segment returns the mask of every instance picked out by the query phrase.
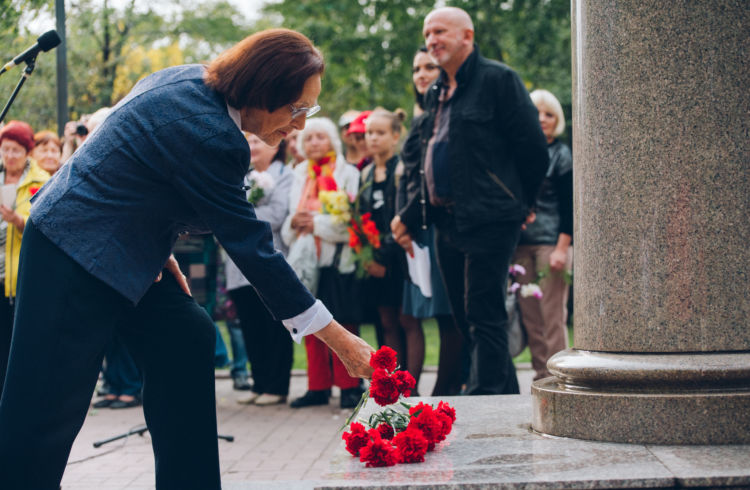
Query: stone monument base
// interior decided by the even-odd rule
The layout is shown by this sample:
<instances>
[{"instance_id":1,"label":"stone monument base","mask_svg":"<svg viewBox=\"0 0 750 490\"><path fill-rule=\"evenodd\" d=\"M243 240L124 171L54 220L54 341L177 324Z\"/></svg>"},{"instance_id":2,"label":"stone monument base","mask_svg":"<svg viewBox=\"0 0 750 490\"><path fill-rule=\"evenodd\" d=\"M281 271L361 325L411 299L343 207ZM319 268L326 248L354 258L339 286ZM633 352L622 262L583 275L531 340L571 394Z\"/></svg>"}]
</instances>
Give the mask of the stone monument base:
<instances>
[{"instance_id":1,"label":"stone monument base","mask_svg":"<svg viewBox=\"0 0 750 490\"><path fill-rule=\"evenodd\" d=\"M442 398L457 408L457 420L448 439L427 455L424 463L383 468L367 468L345 451L343 444L331 462L330 471L319 482L297 482L296 488L341 489L347 488L472 489L518 488L641 488L716 487L750 487L750 445L694 446L668 446L595 442L543 435L531 429L532 398L527 395ZM416 399L437 405L439 398L421 398ZM367 408L373 410L374 404L370 403ZM613 414L604 413L604 419Z\"/></svg>"},{"instance_id":2,"label":"stone monument base","mask_svg":"<svg viewBox=\"0 0 750 490\"><path fill-rule=\"evenodd\" d=\"M554 376L532 383L533 408L532 427L537 431L552 435L599 441L651 444L750 444L750 361L749 353L640 354L620 354L585 351L571 349L557 354L548 361L548 368Z\"/></svg>"}]
</instances>

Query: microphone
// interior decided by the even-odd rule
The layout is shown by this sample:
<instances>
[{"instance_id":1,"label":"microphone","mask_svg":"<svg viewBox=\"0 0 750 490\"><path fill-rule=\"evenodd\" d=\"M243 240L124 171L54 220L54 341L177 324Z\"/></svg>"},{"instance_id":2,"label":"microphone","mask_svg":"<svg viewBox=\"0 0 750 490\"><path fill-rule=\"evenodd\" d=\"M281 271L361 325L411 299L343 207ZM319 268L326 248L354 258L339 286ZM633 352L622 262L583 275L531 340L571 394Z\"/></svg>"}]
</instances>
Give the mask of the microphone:
<instances>
[{"instance_id":1,"label":"microphone","mask_svg":"<svg viewBox=\"0 0 750 490\"><path fill-rule=\"evenodd\" d=\"M35 44L4 65L0 73L1 74L9 69L22 63L31 61L37 56L40 51L45 52L59 45L62 41L55 30L50 30L40 36Z\"/></svg>"}]
</instances>

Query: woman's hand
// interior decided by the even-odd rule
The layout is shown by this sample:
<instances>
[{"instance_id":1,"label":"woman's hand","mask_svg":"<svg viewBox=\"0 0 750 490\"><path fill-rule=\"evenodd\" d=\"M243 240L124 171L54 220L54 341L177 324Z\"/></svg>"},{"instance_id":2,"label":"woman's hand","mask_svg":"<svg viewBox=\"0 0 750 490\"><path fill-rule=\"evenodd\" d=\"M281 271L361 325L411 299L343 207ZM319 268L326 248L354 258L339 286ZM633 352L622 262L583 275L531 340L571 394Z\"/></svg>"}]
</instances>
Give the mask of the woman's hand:
<instances>
[{"instance_id":1,"label":"woman's hand","mask_svg":"<svg viewBox=\"0 0 750 490\"><path fill-rule=\"evenodd\" d=\"M349 375L353 377L366 378L371 378L373 370L369 363L371 354L375 350L361 338L349 332L337 322L334 320L325 327L314 334L318 338L328 345L337 355L344 365Z\"/></svg>"},{"instance_id":2,"label":"woman's hand","mask_svg":"<svg viewBox=\"0 0 750 490\"><path fill-rule=\"evenodd\" d=\"M309 212L305 211L297 211L292 218L291 222L291 226L298 234L305 233L313 233L314 227L313 214Z\"/></svg>"},{"instance_id":3,"label":"woman's hand","mask_svg":"<svg viewBox=\"0 0 750 490\"><path fill-rule=\"evenodd\" d=\"M25 220L18 213L4 205L0 205L0 214L3 220L12 225L16 227L19 231L23 231L25 224Z\"/></svg>"},{"instance_id":4,"label":"woman's hand","mask_svg":"<svg viewBox=\"0 0 750 490\"><path fill-rule=\"evenodd\" d=\"M188 295L192 296L186 276L182 272L177 261L174 255L170 255L164 267L165 268L172 273L181 289ZM161 271L154 282L159 282L162 278L162 274Z\"/></svg>"},{"instance_id":5,"label":"woman's hand","mask_svg":"<svg viewBox=\"0 0 750 490\"><path fill-rule=\"evenodd\" d=\"M69 121L64 125L64 130L63 139L64 143L72 145L76 142L76 138L77 134L76 130L78 125L78 121Z\"/></svg>"},{"instance_id":6,"label":"woman's hand","mask_svg":"<svg viewBox=\"0 0 750 490\"><path fill-rule=\"evenodd\" d=\"M399 215L396 215L392 220L390 224L392 233L395 240L412 258L414 256L413 249L412 240L407 227L401 220Z\"/></svg>"},{"instance_id":7,"label":"woman's hand","mask_svg":"<svg viewBox=\"0 0 750 490\"><path fill-rule=\"evenodd\" d=\"M536 213L532 211L527 216L525 221L522 225L520 229L525 230L527 229L527 225L534 223L536 219Z\"/></svg>"},{"instance_id":8,"label":"woman's hand","mask_svg":"<svg viewBox=\"0 0 750 490\"><path fill-rule=\"evenodd\" d=\"M369 275L377 278L381 278L385 277L387 271L386 267L376 262L369 262L365 264L365 268Z\"/></svg>"}]
</instances>

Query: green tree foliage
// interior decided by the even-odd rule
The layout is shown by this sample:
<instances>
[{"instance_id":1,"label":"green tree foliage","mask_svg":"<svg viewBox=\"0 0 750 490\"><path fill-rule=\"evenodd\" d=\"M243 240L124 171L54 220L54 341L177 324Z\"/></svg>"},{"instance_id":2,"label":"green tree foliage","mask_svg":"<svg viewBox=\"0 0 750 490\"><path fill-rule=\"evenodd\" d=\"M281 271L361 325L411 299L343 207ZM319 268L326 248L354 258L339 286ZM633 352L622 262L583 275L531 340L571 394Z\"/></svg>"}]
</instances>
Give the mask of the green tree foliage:
<instances>
[{"instance_id":1,"label":"green tree foliage","mask_svg":"<svg viewBox=\"0 0 750 490\"><path fill-rule=\"evenodd\" d=\"M410 109L414 103L410 75L413 56L421 41L422 18L431 8L427 3L411 0L374 1L370 0L308 1L304 2L285 0L279 3L266 6L265 13L272 17L275 13L280 25L299 31L311 38L324 54L326 61L326 72L320 99L324 112L333 118L351 108L363 109L372 108L379 105L391 109L398 107Z\"/></svg>"},{"instance_id":2,"label":"green tree foliage","mask_svg":"<svg viewBox=\"0 0 750 490\"><path fill-rule=\"evenodd\" d=\"M557 96L562 105L570 128L571 112L571 75L570 0L514 0L503 2L492 0L460 0L449 3L467 10L474 19L477 43L485 56L503 61L518 71L524 80L529 91L539 88L548 90Z\"/></svg>"},{"instance_id":3,"label":"green tree foliage","mask_svg":"<svg viewBox=\"0 0 750 490\"><path fill-rule=\"evenodd\" d=\"M423 42L421 33L423 18L438 3L434 0L292 0L269 1L252 30L234 7L225 0L183 0L168 13L156 13L148 2L132 0L66 0L67 15L69 106L73 118L104 106L112 106L139 79L151 72L174 63L204 62L253 31L272 26L284 26L307 34L325 54L327 66L320 101L326 115L335 118L349 108L366 109L381 106L391 109L400 107L410 111L414 101L410 72L414 52ZM439 4L459 6L470 14L475 24L476 42L485 56L505 62L519 72L529 89L546 88L558 96L569 118L571 97L570 0L449 0ZM26 119L36 128L55 128L55 55L51 52L39 56L35 74L26 84L8 117ZM20 27L36 17L48 18L47 28L54 27L53 0L5 0L0 8L0 38L6 59L33 43L37 36ZM0 77L0 97L9 95L21 74L19 68Z\"/></svg>"},{"instance_id":4,"label":"green tree foliage","mask_svg":"<svg viewBox=\"0 0 750 490\"><path fill-rule=\"evenodd\" d=\"M5 0L0 3L0 39L3 43L3 46L7 46L7 43L12 41L21 34L20 29L19 22L24 12L33 11L45 5L48 2L45 0Z\"/></svg>"},{"instance_id":5,"label":"green tree foliage","mask_svg":"<svg viewBox=\"0 0 750 490\"><path fill-rule=\"evenodd\" d=\"M0 3L0 63L4 64L16 55L27 48L35 42L38 35L31 35L27 30L21 28L21 23L40 11L50 14L46 6L47 0L8 0ZM55 57L48 54L39 56L33 76L27 80L5 120L18 119L25 119L28 112L29 102L32 98L45 99L51 102L45 105L41 104L34 108L34 120L55 121L55 104L56 90L54 84L39 82L40 78L54 77L55 69ZM23 73L24 66L19 66L7 72L0 77L0 109L4 106Z\"/></svg>"},{"instance_id":6,"label":"green tree foliage","mask_svg":"<svg viewBox=\"0 0 750 490\"><path fill-rule=\"evenodd\" d=\"M114 104L113 95L118 66L123 63L123 51L130 45L147 45L163 37L160 33L164 21L150 11L136 12L134 0L130 0L123 9L111 8L111 0L104 0L103 4L92 0L76 0L68 5L68 47L69 93L72 111L80 113L92 112L99 108Z\"/></svg>"},{"instance_id":7,"label":"green tree foliage","mask_svg":"<svg viewBox=\"0 0 750 490\"><path fill-rule=\"evenodd\" d=\"M113 106L141 77L171 64L203 62L248 34L247 23L226 0L203 2L197 0L181 2L180 8L169 14L158 14L147 4L133 0L118 2L111 0L66 0L66 14L69 108L72 119L105 106ZM35 129L56 128L56 60L53 51L39 56L34 74L25 85L7 118L27 120ZM0 40L10 47L6 58L32 44L38 35L18 27L35 16L49 19L47 28L54 28L54 0L13 0L8 7L3 7L0 23ZM17 81L10 72L0 78L0 96L8 97Z\"/></svg>"},{"instance_id":8,"label":"green tree foliage","mask_svg":"<svg viewBox=\"0 0 750 490\"><path fill-rule=\"evenodd\" d=\"M439 3L434 0L313 0L302 2L295 0L284 0L267 6L264 11L268 19L308 35L324 53L328 62L320 102L327 114L334 117L350 108L366 109L380 105L390 109L401 107L407 109L413 105L410 70L414 53L423 40L421 33L424 16ZM570 0L456 0L440 3L464 8L474 20L476 41L484 56L505 62L519 72L529 89L546 88L558 96L569 118L571 83L570 23Z\"/></svg>"}]
</instances>

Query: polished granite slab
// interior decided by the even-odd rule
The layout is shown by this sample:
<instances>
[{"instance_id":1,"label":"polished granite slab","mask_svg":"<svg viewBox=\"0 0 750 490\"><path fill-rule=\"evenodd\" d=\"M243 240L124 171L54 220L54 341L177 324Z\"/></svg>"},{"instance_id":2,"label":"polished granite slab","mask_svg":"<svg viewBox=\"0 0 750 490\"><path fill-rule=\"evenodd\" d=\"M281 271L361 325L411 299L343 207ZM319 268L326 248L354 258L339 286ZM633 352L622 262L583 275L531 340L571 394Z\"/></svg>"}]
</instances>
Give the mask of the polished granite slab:
<instances>
[{"instance_id":1,"label":"polished granite slab","mask_svg":"<svg viewBox=\"0 0 750 490\"><path fill-rule=\"evenodd\" d=\"M321 489L355 488L372 489L381 488L460 489L521 488L527 489L562 488L649 488L750 486L750 446L664 446L606 443L547 436L530 430L531 397L527 395L442 398L457 408L457 420L448 439L427 455L425 463L384 468L367 468L345 451L343 444L331 461L330 471L323 475L324 481L310 482L311 486ZM377 407L372 401L362 415ZM437 404L437 398L423 398L426 402ZM602 412L603 419L610 416Z\"/></svg>"},{"instance_id":2,"label":"polished granite slab","mask_svg":"<svg viewBox=\"0 0 750 490\"><path fill-rule=\"evenodd\" d=\"M750 487L750 445L728 445L726 446L648 446L649 450L674 474L679 485L683 487L700 487L725 486Z\"/></svg>"}]
</instances>

